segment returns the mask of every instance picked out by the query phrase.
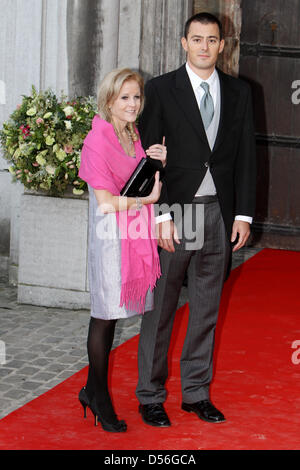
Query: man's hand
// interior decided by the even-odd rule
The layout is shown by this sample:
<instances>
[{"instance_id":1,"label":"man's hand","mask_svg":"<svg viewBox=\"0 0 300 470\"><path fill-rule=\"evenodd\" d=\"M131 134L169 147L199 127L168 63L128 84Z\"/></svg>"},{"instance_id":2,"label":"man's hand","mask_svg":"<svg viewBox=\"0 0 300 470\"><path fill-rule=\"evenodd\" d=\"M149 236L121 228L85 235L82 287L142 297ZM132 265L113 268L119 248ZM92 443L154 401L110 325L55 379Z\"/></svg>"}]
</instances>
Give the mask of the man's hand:
<instances>
[{"instance_id":1,"label":"man's hand","mask_svg":"<svg viewBox=\"0 0 300 470\"><path fill-rule=\"evenodd\" d=\"M239 234L237 245L236 243L233 248L233 252L237 251L245 245L250 235L250 224L247 222L239 220L235 220L233 224L233 226L231 240L232 244L236 239Z\"/></svg>"},{"instance_id":2,"label":"man's hand","mask_svg":"<svg viewBox=\"0 0 300 470\"><path fill-rule=\"evenodd\" d=\"M163 222L156 224L156 234L159 246L167 251L171 252L175 252L174 241L178 244L180 244L176 227L173 221L174 220L168 220Z\"/></svg>"}]
</instances>

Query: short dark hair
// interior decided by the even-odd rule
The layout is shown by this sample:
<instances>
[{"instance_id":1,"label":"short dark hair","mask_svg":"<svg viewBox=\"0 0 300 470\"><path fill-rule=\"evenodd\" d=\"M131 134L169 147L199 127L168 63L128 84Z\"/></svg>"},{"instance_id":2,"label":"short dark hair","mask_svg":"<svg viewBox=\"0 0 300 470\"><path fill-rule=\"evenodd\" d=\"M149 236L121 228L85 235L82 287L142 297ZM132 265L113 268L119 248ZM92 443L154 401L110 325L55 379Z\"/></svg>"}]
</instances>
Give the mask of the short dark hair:
<instances>
[{"instance_id":1,"label":"short dark hair","mask_svg":"<svg viewBox=\"0 0 300 470\"><path fill-rule=\"evenodd\" d=\"M188 19L185 25L184 32L184 37L187 39L191 23L195 22L199 22L203 24L208 24L210 23L217 24L219 28L220 35L220 39L222 39L223 34L222 29L222 25L219 19L215 16L214 15L207 12L202 12L194 15Z\"/></svg>"}]
</instances>

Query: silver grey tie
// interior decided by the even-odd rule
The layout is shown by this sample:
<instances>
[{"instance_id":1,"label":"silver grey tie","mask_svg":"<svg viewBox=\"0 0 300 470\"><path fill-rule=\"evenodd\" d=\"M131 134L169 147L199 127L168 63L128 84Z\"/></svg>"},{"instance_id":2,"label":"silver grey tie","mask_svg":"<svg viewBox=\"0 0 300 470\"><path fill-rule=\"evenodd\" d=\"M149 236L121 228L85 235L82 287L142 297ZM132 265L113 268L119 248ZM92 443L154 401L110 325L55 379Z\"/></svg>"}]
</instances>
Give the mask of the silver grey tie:
<instances>
[{"instance_id":1,"label":"silver grey tie","mask_svg":"<svg viewBox=\"0 0 300 470\"><path fill-rule=\"evenodd\" d=\"M209 126L213 118L214 112L214 107L213 100L209 91L209 84L205 82L202 82L200 86L204 89L205 93L201 100L200 107L200 111L202 119L205 128L206 130Z\"/></svg>"}]
</instances>

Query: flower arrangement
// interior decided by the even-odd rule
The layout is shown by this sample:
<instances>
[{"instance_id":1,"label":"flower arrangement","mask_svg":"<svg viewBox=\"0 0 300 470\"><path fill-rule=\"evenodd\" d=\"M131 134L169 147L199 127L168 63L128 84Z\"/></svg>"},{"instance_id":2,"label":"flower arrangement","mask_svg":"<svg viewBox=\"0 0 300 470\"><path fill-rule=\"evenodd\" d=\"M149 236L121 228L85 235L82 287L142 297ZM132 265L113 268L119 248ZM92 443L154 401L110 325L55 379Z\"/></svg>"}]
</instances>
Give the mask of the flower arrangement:
<instances>
[{"instance_id":1,"label":"flower arrangement","mask_svg":"<svg viewBox=\"0 0 300 470\"><path fill-rule=\"evenodd\" d=\"M60 102L50 89L44 92L38 92L33 85L31 96L23 96L22 102L3 125L3 129L0 132L0 140L3 151L3 157L11 163L9 169L14 181L20 180L26 188L34 190L42 190L53 196L61 196L69 186L75 195L82 195L87 188L86 183L78 177L82 144L84 139L91 127L91 122L97 111L96 103L93 97L76 97L72 102L62 95Z\"/></svg>"}]
</instances>

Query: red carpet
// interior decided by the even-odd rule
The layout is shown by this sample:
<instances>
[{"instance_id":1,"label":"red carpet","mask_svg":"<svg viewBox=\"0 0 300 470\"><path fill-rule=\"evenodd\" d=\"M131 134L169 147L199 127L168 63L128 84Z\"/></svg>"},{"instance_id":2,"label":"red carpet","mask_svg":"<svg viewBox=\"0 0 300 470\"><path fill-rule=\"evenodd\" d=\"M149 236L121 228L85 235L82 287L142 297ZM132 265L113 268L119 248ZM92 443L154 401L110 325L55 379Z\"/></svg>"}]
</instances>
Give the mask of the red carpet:
<instances>
[{"instance_id":1,"label":"red carpet","mask_svg":"<svg viewBox=\"0 0 300 470\"><path fill-rule=\"evenodd\" d=\"M119 435L104 432L101 427L93 427L93 417L89 411L86 421L76 395L85 382L87 369L81 371L41 396L1 420L0 425L0 449L47 449L168 450L225 449L229 450L300 449L300 396L299 392L300 374L300 364L292 363L292 343L300 338L300 299L299 290L300 268L300 253L272 250L264 250L233 271L225 286L216 338L215 373L212 388L212 402L225 413L228 422L215 425L200 421L195 415L183 412L180 407L181 401L179 373L179 361L188 315L188 306L178 309L170 354L170 378L167 385L169 393L165 406L172 422L171 428L152 428L144 424L137 412L138 404L134 394L137 378L137 354L138 336L117 348L112 355L113 368L112 387L116 410L120 417L126 419L128 426L127 433Z\"/></svg>"}]
</instances>

